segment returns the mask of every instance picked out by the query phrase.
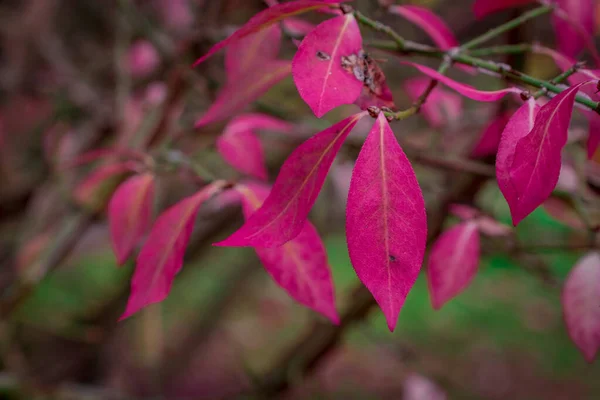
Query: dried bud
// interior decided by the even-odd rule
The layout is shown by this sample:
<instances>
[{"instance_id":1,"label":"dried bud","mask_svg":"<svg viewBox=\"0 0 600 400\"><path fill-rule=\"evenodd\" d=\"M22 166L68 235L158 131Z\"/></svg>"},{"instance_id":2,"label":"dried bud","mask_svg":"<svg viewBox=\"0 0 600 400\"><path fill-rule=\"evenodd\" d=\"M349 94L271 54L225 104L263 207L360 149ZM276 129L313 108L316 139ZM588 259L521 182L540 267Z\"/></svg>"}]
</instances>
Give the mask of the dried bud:
<instances>
[{"instance_id":1,"label":"dried bud","mask_svg":"<svg viewBox=\"0 0 600 400\"><path fill-rule=\"evenodd\" d=\"M374 106L371 106L367 108L367 111L372 118L377 118L379 114L381 111L378 107Z\"/></svg>"}]
</instances>

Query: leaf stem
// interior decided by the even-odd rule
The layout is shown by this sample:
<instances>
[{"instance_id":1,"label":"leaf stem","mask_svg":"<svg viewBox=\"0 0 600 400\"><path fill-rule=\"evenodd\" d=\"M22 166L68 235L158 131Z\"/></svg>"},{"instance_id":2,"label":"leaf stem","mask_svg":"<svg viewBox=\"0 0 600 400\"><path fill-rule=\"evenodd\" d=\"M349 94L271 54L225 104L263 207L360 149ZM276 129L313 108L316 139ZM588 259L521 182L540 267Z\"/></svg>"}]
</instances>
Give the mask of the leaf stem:
<instances>
[{"instance_id":1,"label":"leaf stem","mask_svg":"<svg viewBox=\"0 0 600 400\"><path fill-rule=\"evenodd\" d=\"M555 85L560 83L564 81L574 74L582 68L584 64L582 63L575 63L572 67L565 71L548 82ZM532 98L537 99L547 93L547 88L543 88L533 93Z\"/></svg>"},{"instance_id":2,"label":"leaf stem","mask_svg":"<svg viewBox=\"0 0 600 400\"><path fill-rule=\"evenodd\" d=\"M544 5L524 13L517 17L503 24L498 26L479 36L469 41L461 46L462 51L472 49L490 40L503 34L508 31L513 29L530 20L537 17L549 13L555 8L549 5Z\"/></svg>"},{"instance_id":3,"label":"leaf stem","mask_svg":"<svg viewBox=\"0 0 600 400\"><path fill-rule=\"evenodd\" d=\"M533 50L533 45L526 43L522 43L520 44L506 45L494 46L485 48L475 49L468 51L468 54L475 57L485 57L497 55L520 54L530 52Z\"/></svg>"}]
</instances>

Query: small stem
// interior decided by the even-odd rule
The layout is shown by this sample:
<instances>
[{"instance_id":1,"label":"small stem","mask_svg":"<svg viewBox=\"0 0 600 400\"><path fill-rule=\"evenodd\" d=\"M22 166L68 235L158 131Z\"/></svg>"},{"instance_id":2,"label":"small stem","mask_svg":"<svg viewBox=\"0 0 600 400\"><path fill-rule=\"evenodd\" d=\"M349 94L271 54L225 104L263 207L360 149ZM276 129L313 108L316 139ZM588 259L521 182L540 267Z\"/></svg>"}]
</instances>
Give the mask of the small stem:
<instances>
[{"instance_id":1,"label":"small stem","mask_svg":"<svg viewBox=\"0 0 600 400\"><path fill-rule=\"evenodd\" d=\"M583 67L583 63L575 63L572 67L565 71L561 74L550 80L550 83L554 85L558 84L564 81L574 74ZM532 95L535 100L539 98L547 93L547 88L542 88L536 92Z\"/></svg>"},{"instance_id":2,"label":"small stem","mask_svg":"<svg viewBox=\"0 0 600 400\"><path fill-rule=\"evenodd\" d=\"M484 34L477 37L460 46L462 50L467 50L475 48L481 44L501 35L506 32L515 28L529 20L548 13L555 9L552 6L544 5L523 14L516 18L490 30Z\"/></svg>"},{"instance_id":3,"label":"small stem","mask_svg":"<svg viewBox=\"0 0 600 400\"><path fill-rule=\"evenodd\" d=\"M353 13L357 21L362 24L369 27L374 30L380 32L385 33L393 39L396 44L396 49L403 50L405 47L406 40L392 29L392 28L378 21L372 19L366 16L359 11L355 10Z\"/></svg>"},{"instance_id":4,"label":"small stem","mask_svg":"<svg viewBox=\"0 0 600 400\"><path fill-rule=\"evenodd\" d=\"M526 43L521 44L507 45L494 46L485 48L475 49L467 52L470 55L476 57L487 57L496 55L519 54L531 52L533 49L533 45Z\"/></svg>"}]
</instances>

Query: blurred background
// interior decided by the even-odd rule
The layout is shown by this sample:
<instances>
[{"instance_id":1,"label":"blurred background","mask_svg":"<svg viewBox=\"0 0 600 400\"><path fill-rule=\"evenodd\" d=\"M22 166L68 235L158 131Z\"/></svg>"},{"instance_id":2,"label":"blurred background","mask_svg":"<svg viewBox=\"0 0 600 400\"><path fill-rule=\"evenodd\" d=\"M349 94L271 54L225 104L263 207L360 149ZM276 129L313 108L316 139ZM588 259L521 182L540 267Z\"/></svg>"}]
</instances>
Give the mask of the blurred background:
<instances>
[{"instance_id":1,"label":"blurred background","mask_svg":"<svg viewBox=\"0 0 600 400\"><path fill-rule=\"evenodd\" d=\"M305 399L600 399L600 363L588 365L569 339L562 318L560 290L567 273L588 248L586 225L598 220L597 182L583 176L589 168L581 142L588 122L575 114L567 161L570 172L563 183L564 196L555 197L520 224L514 238L483 238L481 267L470 288L436 312L432 309L423 273L409 295L394 333L389 332L382 314L365 299L348 257L344 233L344 207L351 164L370 125L359 125L340 154L310 217L325 242L335 283L336 303L344 319L338 328L296 303L269 278L252 249L211 247L239 227L243 219L238 204L216 199L201 210L179 275L167 300L119 323L128 294L134 259L118 269L110 244L105 205L119 179L93 178L100 162L64 167L66 163L89 150L111 146L145 149L155 157L184 153L211 173L228 180L242 177L216 153L214 143L226 122L193 129L194 122L209 108L225 82L222 52L194 70L192 62L266 6L261 0L5 0L0 3L0 307L0 399L197 399L280 398ZM448 201L468 203L509 225L510 212L493 179L453 171L438 159L471 160L470 151L491 119L516 107L516 102L485 104L465 100L462 113L440 110L444 123L434 127L422 115L392 125L417 172L427 202L430 221L439 230L459 220L447 214ZM261 134L272 182L286 156L308 136L356 111L356 106L343 106L318 121L297 93L289 76L247 108L293 122L298 135ZM412 0L412 4L427 6L440 15L462 42L518 15L526 8L504 11L476 21L471 10L472 0ZM158 174L154 215L200 187L188 172L166 168ZM416 72L397 63L394 55L375 51L371 54L381 63L399 110L413 102L403 83ZM422 31L396 16L390 15L374 0L354 0L353 6L417 42L432 43ZM490 44L539 42L552 47L554 38L547 15L512 31ZM560 73L548 57L519 55L494 58L546 80ZM454 69L449 76L488 90L505 84L482 73L473 77ZM290 38L284 38L279 58L290 60L296 47ZM582 222L574 210L583 202L593 219ZM467 178L469 186L456 197L444 195ZM328 16L311 12L301 18L316 24ZM480 158L477 165L493 169L493 157ZM366 40L380 38L365 30Z\"/></svg>"}]
</instances>

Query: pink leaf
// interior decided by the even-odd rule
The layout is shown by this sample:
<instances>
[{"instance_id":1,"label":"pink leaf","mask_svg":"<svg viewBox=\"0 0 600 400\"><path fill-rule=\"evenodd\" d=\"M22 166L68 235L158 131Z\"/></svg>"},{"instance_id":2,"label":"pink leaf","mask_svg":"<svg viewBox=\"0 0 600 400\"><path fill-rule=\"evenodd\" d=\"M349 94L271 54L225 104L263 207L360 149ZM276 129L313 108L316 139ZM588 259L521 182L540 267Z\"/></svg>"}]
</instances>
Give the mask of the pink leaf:
<instances>
[{"instance_id":1,"label":"pink leaf","mask_svg":"<svg viewBox=\"0 0 600 400\"><path fill-rule=\"evenodd\" d=\"M492 237L508 236L512 234L512 228L488 216L484 215L476 219L475 222L477 225L479 231L483 234Z\"/></svg>"},{"instance_id":2,"label":"pink leaf","mask_svg":"<svg viewBox=\"0 0 600 400\"><path fill-rule=\"evenodd\" d=\"M454 215L463 220L469 220L474 219L480 215L480 211L476 208L467 205L459 204L452 204L449 209L450 213Z\"/></svg>"},{"instance_id":3,"label":"pink leaf","mask_svg":"<svg viewBox=\"0 0 600 400\"><path fill-rule=\"evenodd\" d=\"M518 140L515 149L513 163L509 170L510 179L517 198L510 206L513 222L515 226L548 198L556 186L559 176L561 165L561 152L567 141L569 125L576 95L581 83L564 91L552 99L542 107L536 117L533 128L529 134Z\"/></svg>"},{"instance_id":4,"label":"pink leaf","mask_svg":"<svg viewBox=\"0 0 600 400\"><path fill-rule=\"evenodd\" d=\"M473 221L468 221L457 225L444 232L432 246L428 261L427 272L428 281L432 304L435 309L439 309L448 301L466 289L476 274L479 262L480 245L479 240L479 233L477 223Z\"/></svg>"},{"instance_id":5,"label":"pink leaf","mask_svg":"<svg viewBox=\"0 0 600 400\"><path fill-rule=\"evenodd\" d=\"M591 363L595 358L600 345L600 253L592 252L580 259L571 271L565 283L562 296L563 311L568 332L570 337L583 354L586 360Z\"/></svg>"},{"instance_id":6,"label":"pink leaf","mask_svg":"<svg viewBox=\"0 0 600 400\"><path fill-rule=\"evenodd\" d=\"M432 127L438 128L450 124L457 121L461 118L463 110L463 102L462 97L454 93L437 86L431 93L421 108L421 112L423 116ZM415 77L404 82L404 87L409 97L413 102L417 100L429 85L431 79L424 77Z\"/></svg>"},{"instance_id":7,"label":"pink leaf","mask_svg":"<svg viewBox=\"0 0 600 400\"><path fill-rule=\"evenodd\" d=\"M339 324L339 317L335 308L333 284L325 250L318 233L314 227L309 221L305 221L303 228L297 236L292 240L279 247L273 248L255 248L256 253L272 278L293 298L302 304L326 316L335 324ZM255 210L259 208L269 193L269 187L255 183L242 185L238 189L243 197L243 208L245 217L248 218Z\"/></svg>"},{"instance_id":8,"label":"pink leaf","mask_svg":"<svg viewBox=\"0 0 600 400\"><path fill-rule=\"evenodd\" d=\"M484 129L478 142L474 148L471 154L472 157L484 157L493 155L497 153L500 140L503 131L510 118L510 114L504 114L493 119Z\"/></svg>"},{"instance_id":9,"label":"pink leaf","mask_svg":"<svg viewBox=\"0 0 600 400\"><path fill-rule=\"evenodd\" d=\"M485 102L493 102L499 100L509 93L513 93L518 94L522 91L513 87L495 91L482 91L465 84L457 82L447 77L428 67L410 62L404 61L400 63L412 66L431 78L439 81L464 96L476 101Z\"/></svg>"},{"instance_id":10,"label":"pink leaf","mask_svg":"<svg viewBox=\"0 0 600 400\"><path fill-rule=\"evenodd\" d=\"M512 167L517 143L520 139L528 135L534 127L535 120L540 108L533 99L530 99L517 110L509 120L502 134L496 158L496 177L498 185L510 208L513 214L516 212L517 197L517 193L510 178L510 171Z\"/></svg>"},{"instance_id":11,"label":"pink leaf","mask_svg":"<svg viewBox=\"0 0 600 400\"><path fill-rule=\"evenodd\" d=\"M291 65L289 61L272 61L264 63L259 70L250 71L232 82L228 82L221 90L218 94L217 98L206 113L195 124L196 128L225 119L239 111L252 102L285 77L291 72Z\"/></svg>"},{"instance_id":12,"label":"pink leaf","mask_svg":"<svg viewBox=\"0 0 600 400\"><path fill-rule=\"evenodd\" d=\"M218 181L205 187L195 194L182 200L167 210L158 217L148 237L137 258L136 267L131 284L131 291L126 309L120 320L125 319L148 305L162 301L166 298L171 288L175 276L183 264L183 257L192 232L197 213L202 203L224 187L224 182Z\"/></svg>"},{"instance_id":13,"label":"pink leaf","mask_svg":"<svg viewBox=\"0 0 600 400\"><path fill-rule=\"evenodd\" d=\"M589 43L593 49L592 37L594 30L595 0L557 0L558 9L554 11L552 21L556 35L557 45L559 51L570 57L576 57Z\"/></svg>"},{"instance_id":14,"label":"pink leaf","mask_svg":"<svg viewBox=\"0 0 600 400\"><path fill-rule=\"evenodd\" d=\"M293 130L293 125L290 123L285 121L268 115L257 113L246 113L236 117L229 122L226 128L227 132L237 132L247 130L255 131L256 130L262 130L289 133Z\"/></svg>"},{"instance_id":15,"label":"pink leaf","mask_svg":"<svg viewBox=\"0 0 600 400\"><path fill-rule=\"evenodd\" d=\"M588 159L592 159L597 150L600 146L600 115L594 112L586 110L581 110L589 122L589 126L587 146L587 153Z\"/></svg>"},{"instance_id":16,"label":"pink leaf","mask_svg":"<svg viewBox=\"0 0 600 400\"><path fill-rule=\"evenodd\" d=\"M117 258L118 264L123 265L136 245L148 229L151 221L152 206L154 191L154 176L146 172L146 174L137 175L130 178L119 186L111 198L108 208L108 215L112 246Z\"/></svg>"},{"instance_id":17,"label":"pink leaf","mask_svg":"<svg viewBox=\"0 0 600 400\"><path fill-rule=\"evenodd\" d=\"M116 157L129 158L140 162L145 159L145 155L137 150L125 148L110 147L108 148L100 148L86 152L65 163L61 167L61 169L66 169L86 164L104 158L113 156Z\"/></svg>"},{"instance_id":18,"label":"pink leaf","mask_svg":"<svg viewBox=\"0 0 600 400\"><path fill-rule=\"evenodd\" d=\"M225 240L215 245L221 246L236 246L277 247L289 241L298 235L303 228L309 212L317 197L333 161L348 134L356 124L366 113L362 112L345 119L310 138L297 148L283 164L270 194L260 209L255 212L245 223L241 228Z\"/></svg>"},{"instance_id":19,"label":"pink leaf","mask_svg":"<svg viewBox=\"0 0 600 400\"><path fill-rule=\"evenodd\" d=\"M274 60L279 52L281 41L281 28L277 25L272 25L265 29L254 33L232 43L228 48L225 57L225 68L228 80L232 80L255 68L261 68L264 62Z\"/></svg>"},{"instance_id":20,"label":"pink leaf","mask_svg":"<svg viewBox=\"0 0 600 400\"><path fill-rule=\"evenodd\" d=\"M361 150L355 165L351 181L346 212L346 228L348 248L351 261L358 276L373 295L385 315L389 329L393 332L399 314L406 297L415 282L422 264L426 242L427 226L424 200L413 170L406 156L398 144L384 114L380 113Z\"/></svg>"},{"instance_id":21,"label":"pink leaf","mask_svg":"<svg viewBox=\"0 0 600 400\"><path fill-rule=\"evenodd\" d=\"M95 204L98 200L98 195L103 188L105 183L111 180L125 175L134 171L136 166L133 162L130 161L126 162L113 163L99 166L82 181L74 190L74 197L79 203L84 204L94 203L93 207L101 205L99 204Z\"/></svg>"},{"instance_id":22,"label":"pink leaf","mask_svg":"<svg viewBox=\"0 0 600 400\"><path fill-rule=\"evenodd\" d=\"M215 53L232 43L249 35L264 29L286 18L302 13L322 8L329 7L346 0L299 0L281 4L276 4L271 7L264 10L253 16L248 22L226 39L218 43L211 48L208 53L197 60L193 65L194 67L203 62Z\"/></svg>"},{"instance_id":23,"label":"pink leaf","mask_svg":"<svg viewBox=\"0 0 600 400\"><path fill-rule=\"evenodd\" d=\"M137 40L128 51L127 58L127 66L129 71L134 77L141 78L145 77L153 73L158 67L160 63L160 58L158 53L152 43L146 40Z\"/></svg>"},{"instance_id":24,"label":"pink leaf","mask_svg":"<svg viewBox=\"0 0 600 400\"><path fill-rule=\"evenodd\" d=\"M506 9L520 6L535 2L537 0L475 0L475 3L473 7L474 15L475 13L477 19L481 19L487 15L493 13Z\"/></svg>"},{"instance_id":25,"label":"pink leaf","mask_svg":"<svg viewBox=\"0 0 600 400\"><path fill-rule=\"evenodd\" d=\"M357 73L353 73L346 70L343 65L357 59L362 49L362 39L358 25L352 13L324 21L320 24L303 39L298 50L293 58L292 69L293 78L301 97L309 106L315 115L320 118L329 111L341 105L353 103L359 96L363 87L364 73L362 68L357 68Z\"/></svg>"},{"instance_id":26,"label":"pink leaf","mask_svg":"<svg viewBox=\"0 0 600 400\"><path fill-rule=\"evenodd\" d=\"M427 34L441 50L447 50L451 48L459 46L459 44L452 32L441 18L428 9L423 7L406 5L402 6L398 5L391 5L388 9L391 13L399 15L405 18L425 31Z\"/></svg>"},{"instance_id":27,"label":"pink leaf","mask_svg":"<svg viewBox=\"0 0 600 400\"><path fill-rule=\"evenodd\" d=\"M311 32L311 31L315 29L315 25L309 22L300 19L294 18L289 18L283 22L284 29L293 36L304 36Z\"/></svg>"},{"instance_id":28,"label":"pink leaf","mask_svg":"<svg viewBox=\"0 0 600 400\"><path fill-rule=\"evenodd\" d=\"M248 130L229 131L226 129L224 133L217 138L216 145L217 150L228 163L240 172L257 178L263 180L267 180L267 173L263 149L261 142L252 131Z\"/></svg>"}]
</instances>

